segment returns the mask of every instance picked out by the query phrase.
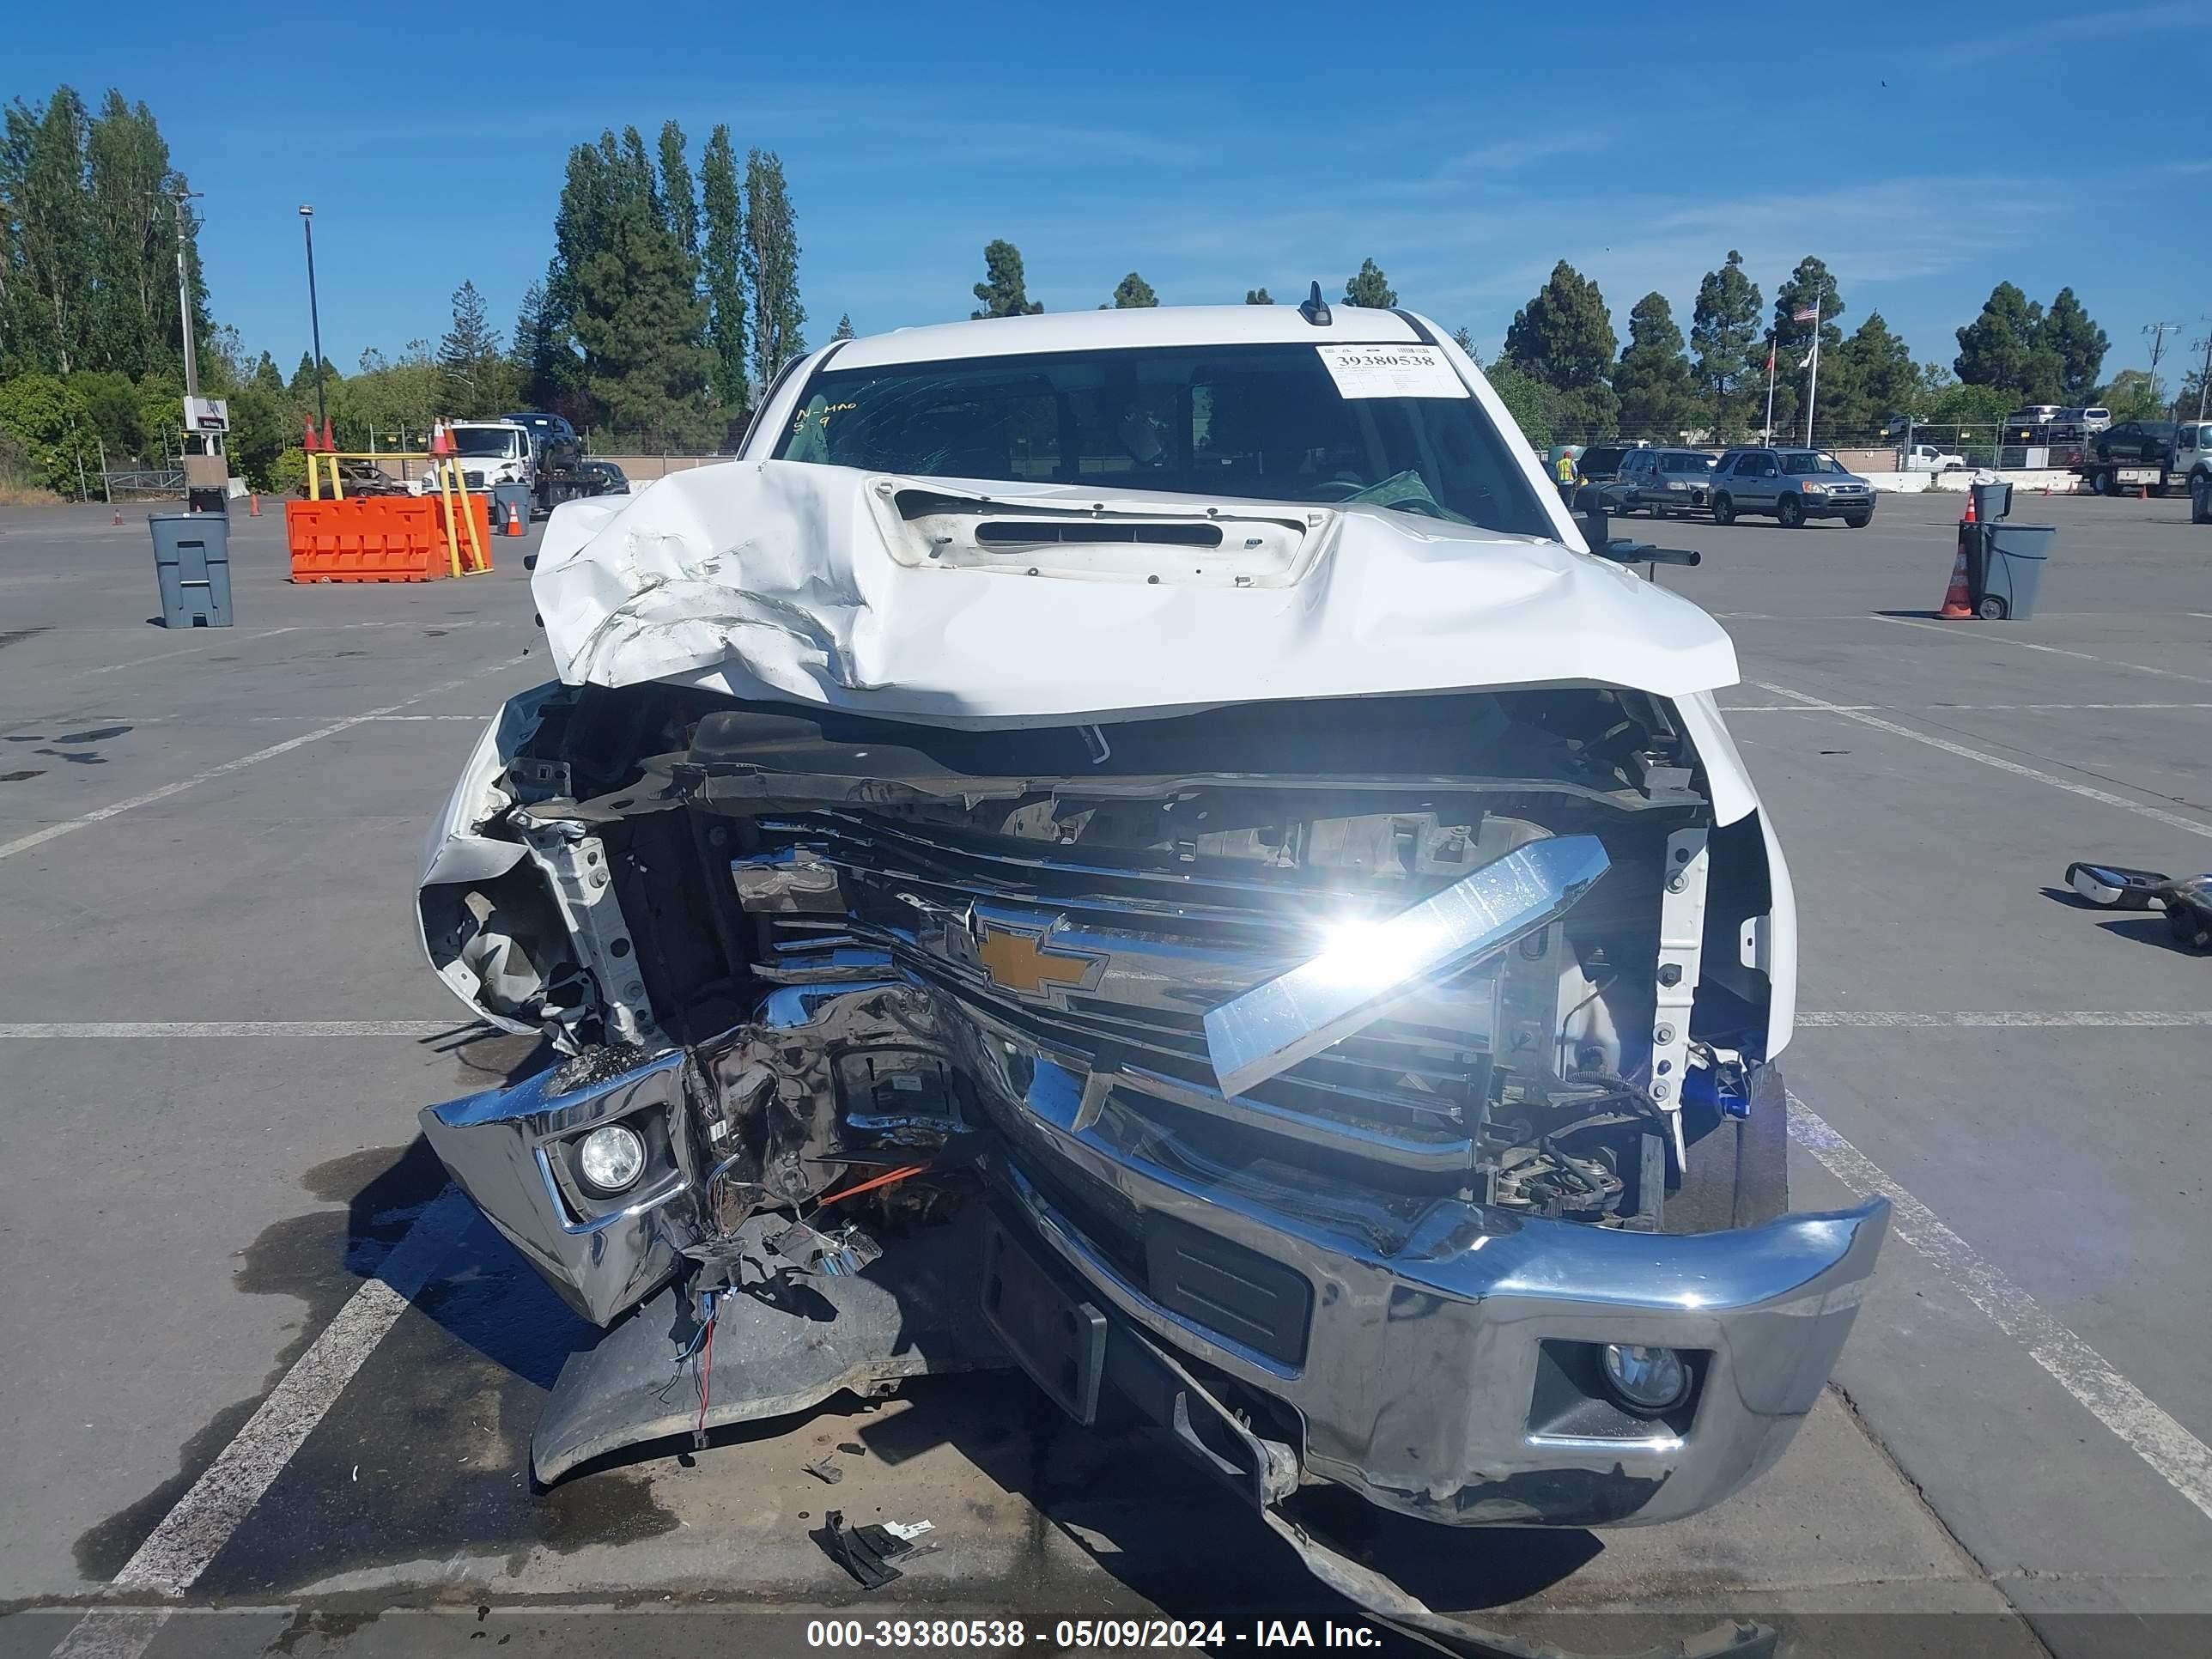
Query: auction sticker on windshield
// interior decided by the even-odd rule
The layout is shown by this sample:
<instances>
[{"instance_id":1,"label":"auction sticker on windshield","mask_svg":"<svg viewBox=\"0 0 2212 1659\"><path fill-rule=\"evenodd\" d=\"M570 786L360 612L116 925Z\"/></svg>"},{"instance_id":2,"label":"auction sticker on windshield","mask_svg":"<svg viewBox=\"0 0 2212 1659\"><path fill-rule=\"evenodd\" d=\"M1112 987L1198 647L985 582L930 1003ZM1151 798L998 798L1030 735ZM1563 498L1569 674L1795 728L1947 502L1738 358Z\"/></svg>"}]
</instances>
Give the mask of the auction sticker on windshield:
<instances>
[{"instance_id":1,"label":"auction sticker on windshield","mask_svg":"<svg viewBox=\"0 0 2212 1659\"><path fill-rule=\"evenodd\" d=\"M1316 347L1340 395L1346 398L1468 398L1470 392L1436 348L1425 345L1329 343Z\"/></svg>"}]
</instances>

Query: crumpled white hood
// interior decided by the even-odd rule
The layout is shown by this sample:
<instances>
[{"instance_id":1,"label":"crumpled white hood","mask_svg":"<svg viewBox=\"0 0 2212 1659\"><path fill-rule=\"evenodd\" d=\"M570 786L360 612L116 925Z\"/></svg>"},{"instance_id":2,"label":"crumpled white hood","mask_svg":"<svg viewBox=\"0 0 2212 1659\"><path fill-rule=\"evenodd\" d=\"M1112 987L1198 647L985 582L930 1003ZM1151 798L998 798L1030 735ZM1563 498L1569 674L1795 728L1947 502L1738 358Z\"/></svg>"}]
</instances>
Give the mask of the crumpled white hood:
<instances>
[{"instance_id":1,"label":"crumpled white hood","mask_svg":"<svg viewBox=\"0 0 2212 1659\"><path fill-rule=\"evenodd\" d=\"M574 501L552 514L534 574L535 598L562 679L611 686L662 679L760 697L972 726L1121 718L1252 701L1447 690L1572 681L1620 685L1676 698L1736 683L1733 644L1705 611L1627 569L1560 545L1369 507L1319 508L1070 488L911 479L802 463L738 460L672 475L639 495ZM1208 507L1312 523L1311 554L1290 577L1239 586L1133 574L1024 574L1033 559L1009 554L1004 568L953 568L899 556L885 527L892 489L988 495L1002 507L1204 514ZM1148 549L1155 566L1188 556Z\"/></svg>"}]
</instances>

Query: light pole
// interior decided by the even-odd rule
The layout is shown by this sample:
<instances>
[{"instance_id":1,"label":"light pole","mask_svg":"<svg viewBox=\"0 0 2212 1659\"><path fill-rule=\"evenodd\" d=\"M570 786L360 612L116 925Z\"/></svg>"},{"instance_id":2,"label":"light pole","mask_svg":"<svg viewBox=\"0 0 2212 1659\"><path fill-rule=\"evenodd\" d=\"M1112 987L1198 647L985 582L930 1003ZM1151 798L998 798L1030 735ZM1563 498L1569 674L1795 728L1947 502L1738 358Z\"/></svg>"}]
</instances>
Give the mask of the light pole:
<instances>
[{"instance_id":1,"label":"light pole","mask_svg":"<svg viewBox=\"0 0 2212 1659\"><path fill-rule=\"evenodd\" d=\"M297 210L302 220L310 298L311 327L319 426L327 434L328 427L323 376L323 356L319 343L319 326L312 234L312 220L314 210L310 204L301 204Z\"/></svg>"}]
</instances>

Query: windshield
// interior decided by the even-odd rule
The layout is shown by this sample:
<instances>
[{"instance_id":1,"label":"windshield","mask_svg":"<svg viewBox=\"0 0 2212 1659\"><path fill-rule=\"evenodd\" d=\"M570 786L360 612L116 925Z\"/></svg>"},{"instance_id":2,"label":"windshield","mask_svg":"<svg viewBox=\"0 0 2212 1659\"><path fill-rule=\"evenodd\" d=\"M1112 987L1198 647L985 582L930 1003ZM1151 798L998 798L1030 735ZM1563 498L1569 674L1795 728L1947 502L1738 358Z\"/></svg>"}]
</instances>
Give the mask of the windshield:
<instances>
[{"instance_id":1,"label":"windshield","mask_svg":"<svg viewBox=\"0 0 2212 1659\"><path fill-rule=\"evenodd\" d=\"M814 375L775 453L780 459L896 472L1282 501L1369 504L1516 534L1550 537L1555 532L1508 444L1472 396L1357 396L1340 386L1314 345L1288 343L1110 349L831 370Z\"/></svg>"},{"instance_id":2,"label":"windshield","mask_svg":"<svg viewBox=\"0 0 2212 1659\"><path fill-rule=\"evenodd\" d=\"M511 458L521 454L525 434L509 428L457 427L452 429L455 453L466 458Z\"/></svg>"},{"instance_id":3,"label":"windshield","mask_svg":"<svg viewBox=\"0 0 2212 1659\"><path fill-rule=\"evenodd\" d=\"M1662 459L1662 470L1672 472L1709 472L1717 465L1714 458L1702 453L1669 453Z\"/></svg>"},{"instance_id":4,"label":"windshield","mask_svg":"<svg viewBox=\"0 0 2212 1659\"><path fill-rule=\"evenodd\" d=\"M1780 458L1782 469L1784 473L1794 476L1830 473L1843 473L1846 471L1832 456L1806 452L1783 453Z\"/></svg>"}]
</instances>

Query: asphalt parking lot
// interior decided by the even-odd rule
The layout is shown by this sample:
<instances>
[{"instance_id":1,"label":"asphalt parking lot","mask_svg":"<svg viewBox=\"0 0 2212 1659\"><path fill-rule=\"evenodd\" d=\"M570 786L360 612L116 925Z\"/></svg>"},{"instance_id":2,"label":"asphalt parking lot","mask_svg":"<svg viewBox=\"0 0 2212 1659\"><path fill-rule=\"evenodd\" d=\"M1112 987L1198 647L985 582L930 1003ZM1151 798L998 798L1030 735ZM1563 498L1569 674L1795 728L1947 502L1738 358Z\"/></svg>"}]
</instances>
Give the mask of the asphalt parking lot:
<instances>
[{"instance_id":1,"label":"asphalt parking lot","mask_svg":"<svg viewBox=\"0 0 2212 1659\"><path fill-rule=\"evenodd\" d=\"M386 1653L785 1651L811 1610L878 1617L1273 1616L1285 1610L1352 1623L1260 1528L1172 1467L1079 1434L1018 1378L933 1378L876 1407L845 1399L806 1419L617 1462L533 1494L526 1471L530 1424L580 1327L443 1182L413 1131L418 1106L522 1074L543 1056L474 1025L419 962L409 902L422 828L499 700L548 676L516 540L499 539L494 574L418 586L290 586L276 515L233 520L236 627L178 634L161 629L143 508L0 511L0 1252L9 1338L0 1350L0 1656ZM1784 1462L1743 1495L1692 1522L1608 1534L1480 1533L1425 1542L1416 1585L1431 1601L1563 1644L1626 1651L1736 1615L1771 1620L1797 1654L2117 1655L2212 1650L2212 1233L2206 1223L2212 963L2171 943L2161 920L2083 908L2060 889L2066 862L2084 856L2178 872L2212 866L2212 540L2179 501L2021 500L2014 517L2062 527L2040 617L2027 623L1936 623L1959 498L1887 497L1873 527L1656 526L1707 562L1662 578L1727 620L1745 680L1720 698L1790 855L1802 917L1802 1026L1790 1055L1796 1206L1828 1208L1878 1189L1898 1206L1882 1269L1828 1398ZM884 1593L863 1597L810 1537L831 1507L854 1519L932 1520L940 1547ZM804 1468L826 1454L845 1472L832 1487Z\"/></svg>"}]
</instances>

